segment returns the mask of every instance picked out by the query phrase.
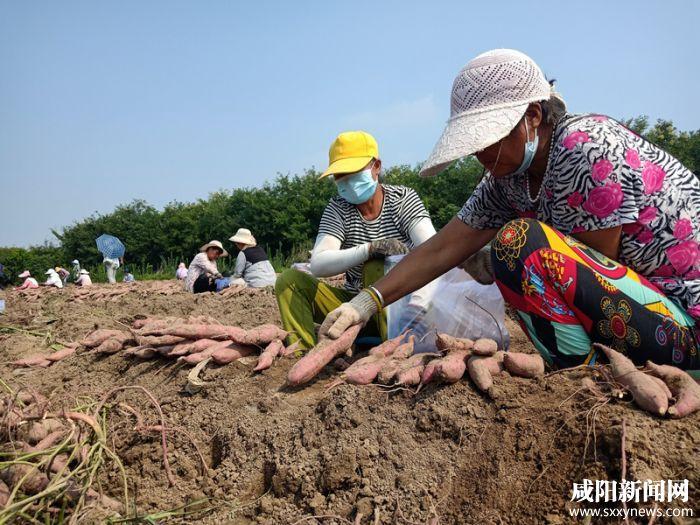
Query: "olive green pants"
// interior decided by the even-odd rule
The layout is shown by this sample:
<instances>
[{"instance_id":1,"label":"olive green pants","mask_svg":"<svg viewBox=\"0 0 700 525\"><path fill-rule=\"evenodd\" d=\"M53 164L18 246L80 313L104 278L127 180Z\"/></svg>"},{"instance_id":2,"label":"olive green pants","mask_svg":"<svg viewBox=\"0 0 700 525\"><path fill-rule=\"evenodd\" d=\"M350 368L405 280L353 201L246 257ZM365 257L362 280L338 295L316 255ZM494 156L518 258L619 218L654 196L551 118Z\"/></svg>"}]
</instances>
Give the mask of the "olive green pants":
<instances>
[{"instance_id":1,"label":"olive green pants","mask_svg":"<svg viewBox=\"0 0 700 525\"><path fill-rule=\"evenodd\" d=\"M354 297L356 293L344 289L331 286L308 274L288 268L276 279L275 290L284 329L290 333L288 344L301 340L301 346L306 349L312 348L316 343L315 324L321 324L328 313ZM360 334L360 337L378 337L385 341L387 334L386 316L382 313L372 317ZM375 282L384 274L384 260L368 261L363 267L363 285L368 286Z\"/></svg>"}]
</instances>

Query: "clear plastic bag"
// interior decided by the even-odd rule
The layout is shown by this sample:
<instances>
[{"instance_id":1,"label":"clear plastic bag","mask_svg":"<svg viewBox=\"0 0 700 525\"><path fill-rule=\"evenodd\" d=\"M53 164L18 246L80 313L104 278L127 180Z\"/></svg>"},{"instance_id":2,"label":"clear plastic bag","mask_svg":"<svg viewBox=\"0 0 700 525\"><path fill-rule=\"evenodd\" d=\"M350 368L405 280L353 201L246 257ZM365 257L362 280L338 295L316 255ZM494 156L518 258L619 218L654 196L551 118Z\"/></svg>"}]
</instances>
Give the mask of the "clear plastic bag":
<instances>
[{"instance_id":1,"label":"clear plastic bag","mask_svg":"<svg viewBox=\"0 0 700 525\"><path fill-rule=\"evenodd\" d=\"M396 337L408 328L422 340L416 351L433 351L435 347L435 333L445 333L458 337L474 339L485 337L493 339L499 344L499 349L508 349L510 337L505 324L505 304L502 296L496 285L481 285L460 268L455 268L435 280L429 287L431 295L426 308L416 309L411 305L410 296L406 296L387 307L388 337ZM387 271L400 260L401 256L387 258L385 266Z\"/></svg>"}]
</instances>

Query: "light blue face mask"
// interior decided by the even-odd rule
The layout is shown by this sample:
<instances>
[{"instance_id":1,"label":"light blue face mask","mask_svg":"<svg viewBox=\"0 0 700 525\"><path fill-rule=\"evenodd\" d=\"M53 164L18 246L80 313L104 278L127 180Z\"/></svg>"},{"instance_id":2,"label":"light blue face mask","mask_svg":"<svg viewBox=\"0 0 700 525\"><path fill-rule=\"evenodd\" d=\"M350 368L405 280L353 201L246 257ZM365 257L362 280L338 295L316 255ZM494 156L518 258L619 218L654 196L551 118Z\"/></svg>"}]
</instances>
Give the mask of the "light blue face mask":
<instances>
[{"instance_id":1,"label":"light blue face mask","mask_svg":"<svg viewBox=\"0 0 700 525\"><path fill-rule=\"evenodd\" d=\"M521 174L527 171L531 165L533 161L538 147L539 137L535 128L535 136L533 141L529 141L529 130L527 120L526 118L525 121L527 140L524 147L524 155L523 160L521 164L517 170L510 175L516 175Z\"/></svg>"},{"instance_id":2,"label":"light blue face mask","mask_svg":"<svg viewBox=\"0 0 700 525\"><path fill-rule=\"evenodd\" d=\"M353 175L346 176L340 180L336 181L337 189L340 196L349 202L356 205L367 202L375 193L378 181L373 178L372 173L372 169L368 168Z\"/></svg>"}]
</instances>

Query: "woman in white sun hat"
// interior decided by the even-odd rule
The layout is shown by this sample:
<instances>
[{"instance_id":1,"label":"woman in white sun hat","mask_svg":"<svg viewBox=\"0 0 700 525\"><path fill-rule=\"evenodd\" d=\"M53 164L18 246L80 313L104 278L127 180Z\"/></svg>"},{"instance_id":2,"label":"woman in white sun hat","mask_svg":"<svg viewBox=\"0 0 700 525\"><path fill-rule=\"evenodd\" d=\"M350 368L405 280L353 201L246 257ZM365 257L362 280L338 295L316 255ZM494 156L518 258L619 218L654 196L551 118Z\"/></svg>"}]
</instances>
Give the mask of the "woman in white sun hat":
<instances>
[{"instance_id":1,"label":"woman in white sun hat","mask_svg":"<svg viewBox=\"0 0 700 525\"><path fill-rule=\"evenodd\" d=\"M233 278L231 281L231 286L238 285L242 285L255 288L262 288L268 286L274 286L276 279L276 274L264 249L258 246L255 238L248 229L241 228L229 240L235 243L239 251L236 261Z\"/></svg>"},{"instance_id":2,"label":"woman in white sun hat","mask_svg":"<svg viewBox=\"0 0 700 525\"><path fill-rule=\"evenodd\" d=\"M31 289L40 288L36 279L32 277L29 271L25 269L25 271L19 274L17 278L23 279L23 284L15 288L18 290Z\"/></svg>"},{"instance_id":3,"label":"woman in white sun hat","mask_svg":"<svg viewBox=\"0 0 700 525\"><path fill-rule=\"evenodd\" d=\"M93 284L88 270L84 269L79 270L79 275L75 282L76 285L83 287L90 286Z\"/></svg>"},{"instance_id":4,"label":"woman in white sun hat","mask_svg":"<svg viewBox=\"0 0 700 525\"><path fill-rule=\"evenodd\" d=\"M370 289L330 313L320 329L334 339L350 326L368 321L381 305L389 304L458 265L478 275L482 282L496 282L506 300L518 311L521 323L536 348L551 365L559 367L591 362L598 357L590 344L595 341L623 350L638 365L650 360L692 370L700 368L694 318L700 318L700 181L678 160L609 117L597 114L575 115L567 113L565 105L533 60L516 50L498 49L477 56L458 73L452 88L451 115L444 132L424 166L423 175L435 175L460 158L473 154L488 172L457 216L433 238L420 246ZM491 254L479 251L493 240Z\"/></svg>"},{"instance_id":5,"label":"woman in white sun hat","mask_svg":"<svg viewBox=\"0 0 700 525\"><path fill-rule=\"evenodd\" d=\"M220 279L222 276L218 269L216 260L220 257L228 255L221 242L217 240L213 240L199 248L201 252L197 254L190 263L185 281L185 286L188 291L195 293L200 293L209 291L216 292L216 287L215 279Z\"/></svg>"},{"instance_id":6,"label":"woman in white sun hat","mask_svg":"<svg viewBox=\"0 0 700 525\"><path fill-rule=\"evenodd\" d=\"M47 281L41 285L45 286L53 286L62 289L63 287L63 283L58 273L55 269L51 268L44 273L47 275Z\"/></svg>"}]
</instances>

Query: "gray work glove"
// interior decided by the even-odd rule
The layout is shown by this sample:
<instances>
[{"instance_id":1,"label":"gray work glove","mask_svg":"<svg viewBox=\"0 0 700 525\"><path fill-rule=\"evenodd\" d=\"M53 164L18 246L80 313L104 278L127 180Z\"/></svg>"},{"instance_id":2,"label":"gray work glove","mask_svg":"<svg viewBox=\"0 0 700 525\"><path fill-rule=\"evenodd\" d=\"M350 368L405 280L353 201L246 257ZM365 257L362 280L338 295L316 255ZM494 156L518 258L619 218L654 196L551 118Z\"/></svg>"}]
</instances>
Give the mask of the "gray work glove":
<instances>
[{"instance_id":1,"label":"gray work glove","mask_svg":"<svg viewBox=\"0 0 700 525\"><path fill-rule=\"evenodd\" d=\"M359 324L364 325L378 310L377 305L369 292L363 290L349 302L342 304L334 310L329 312L321 326L319 332L319 337L327 336L332 339L338 339L349 327Z\"/></svg>"},{"instance_id":2,"label":"gray work glove","mask_svg":"<svg viewBox=\"0 0 700 525\"><path fill-rule=\"evenodd\" d=\"M467 272L474 280L483 285L493 284L495 280L491 259L491 250L489 246L487 246L471 256L459 265L457 266Z\"/></svg>"},{"instance_id":3,"label":"gray work glove","mask_svg":"<svg viewBox=\"0 0 700 525\"><path fill-rule=\"evenodd\" d=\"M369 258L374 259L383 258L388 256L405 254L409 253L409 250L403 242L397 239L393 239L383 239L371 242L369 248Z\"/></svg>"}]
</instances>

